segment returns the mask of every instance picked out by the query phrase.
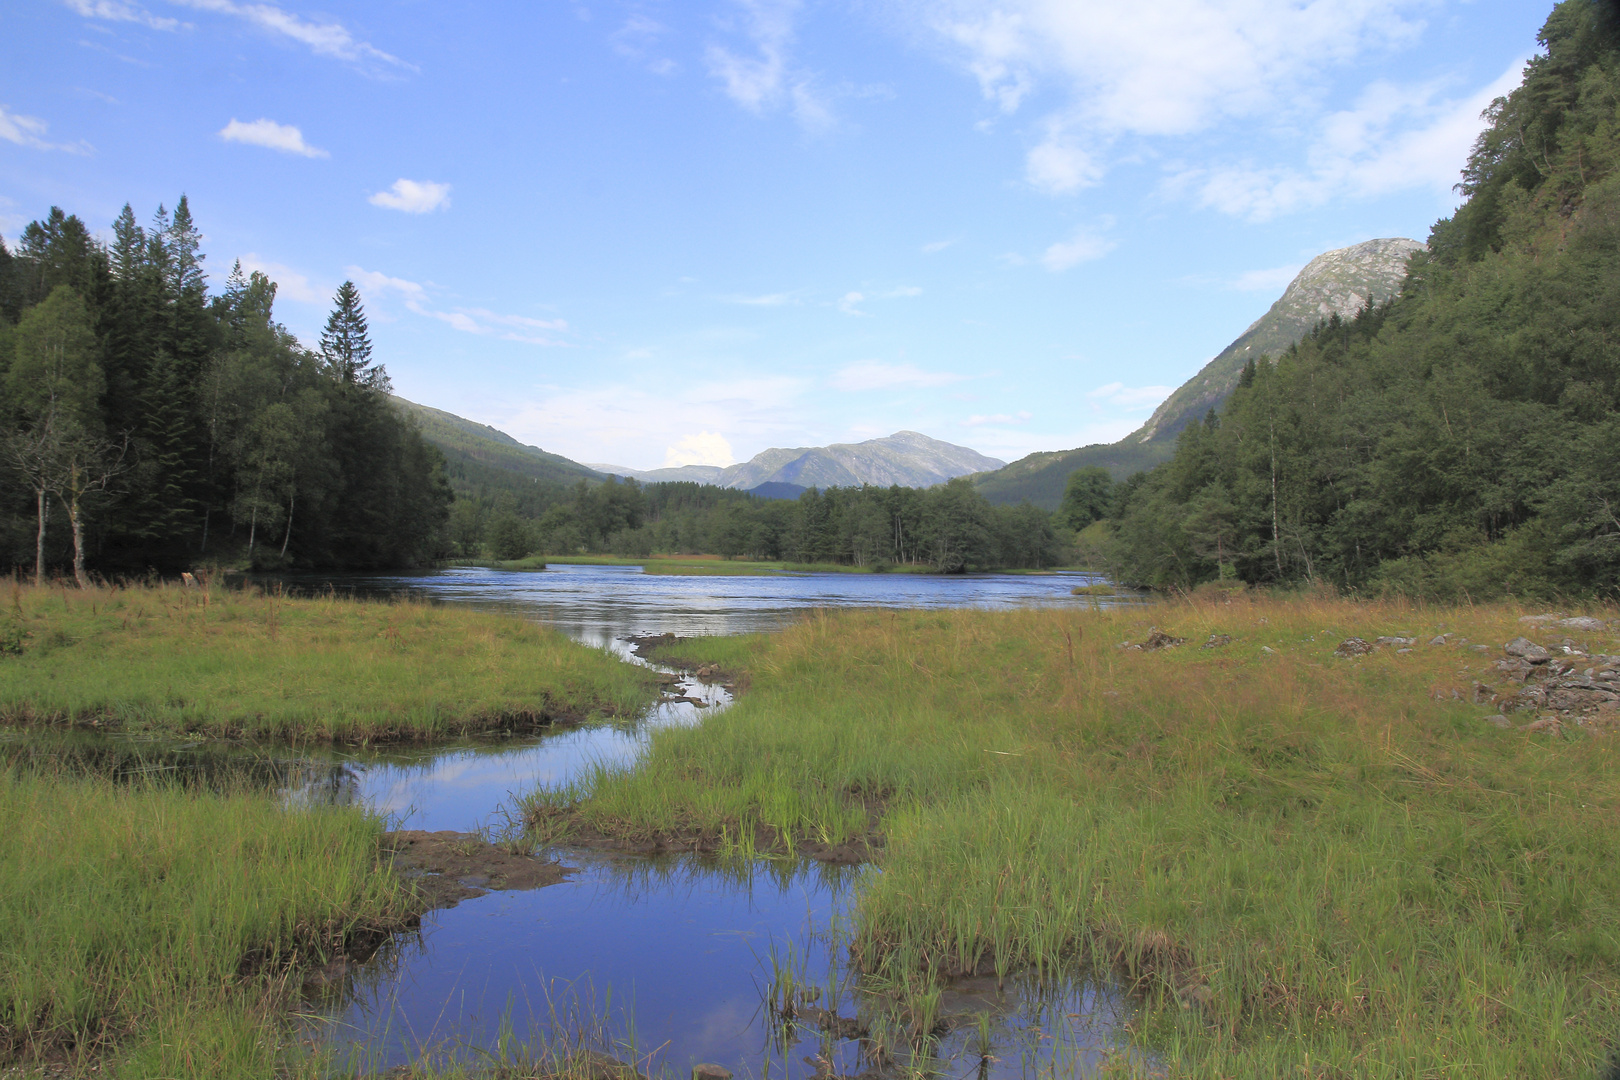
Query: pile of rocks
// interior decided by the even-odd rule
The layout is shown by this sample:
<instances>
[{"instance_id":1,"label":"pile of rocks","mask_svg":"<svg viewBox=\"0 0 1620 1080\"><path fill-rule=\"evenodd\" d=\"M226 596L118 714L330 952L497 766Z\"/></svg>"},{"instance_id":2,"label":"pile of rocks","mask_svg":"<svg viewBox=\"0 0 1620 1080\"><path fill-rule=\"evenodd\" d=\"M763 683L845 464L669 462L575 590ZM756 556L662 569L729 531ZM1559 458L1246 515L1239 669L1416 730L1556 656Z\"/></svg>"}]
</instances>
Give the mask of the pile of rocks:
<instances>
[{"instance_id":1,"label":"pile of rocks","mask_svg":"<svg viewBox=\"0 0 1620 1080\"><path fill-rule=\"evenodd\" d=\"M1504 656L1491 667L1516 685L1500 691L1476 682L1474 697L1479 704L1488 701L1500 707L1504 713L1526 711L1550 712L1536 723L1548 727L1550 722L1573 722L1586 726L1611 726L1620 721L1620 656L1589 652L1569 637L1548 648L1520 635L1503 645ZM1578 629L1591 629L1571 623L1590 621L1600 631L1608 627L1599 620L1558 620L1557 625Z\"/></svg>"}]
</instances>

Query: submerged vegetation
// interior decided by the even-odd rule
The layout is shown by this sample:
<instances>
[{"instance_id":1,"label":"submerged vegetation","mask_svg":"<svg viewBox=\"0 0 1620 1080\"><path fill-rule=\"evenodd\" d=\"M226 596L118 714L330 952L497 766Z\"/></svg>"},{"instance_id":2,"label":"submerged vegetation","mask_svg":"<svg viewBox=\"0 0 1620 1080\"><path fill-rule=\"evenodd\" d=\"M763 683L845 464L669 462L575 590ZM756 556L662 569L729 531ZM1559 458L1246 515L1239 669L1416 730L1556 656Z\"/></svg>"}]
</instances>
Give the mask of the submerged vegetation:
<instances>
[{"instance_id":1,"label":"submerged vegetation","mask_svg":"<svg viewBox=\"0 0 1620 1080\"><path fill-rule=\"evenodd\" d=\"M1121 973L1149 1005L1135 1032L1175 1076L1580 1076L1597 1066L1620 1027L1620 784L1613 736L1605 729L1499 730L1471 700L1473 682L1522 628L1512 608L1430 608L1324 599L1268 601L1217 593L1217 599L1143 609L844 613L816 616L778 635L753 639L746 657L720 638L681 642L684 657L747 665L751 693L701 727L656 732L647 761L632 770L600 769L576 788L536 792L530 814L553 837L575 827L626 838L703 837L747 855L762 834L806 844L846 844L878 831L883 872L862 879L852 949L867 975L925 1012L942 976L990 964L1000 971L1098 969ZM1344 659L1333 652L1343 638L1386 634L1446 641ZM1151 619L1188 643L1152 651L1120 647L1149 637ZM1620 651L1607 633L1590 645Z\"/></svg>"},{"instance_id":2,"label":"submerged vegetation","mask_svg":"<svg viewBox=\"0 0 1620 1080\"><path fill-rule=\"evenodd\" d=\"M344 741L430 740L472 733L527 731L552 722L634 714L656 695L651 673L621 663L608 652L581 647L557 631L499 614L406 601L372 602L339 597L301 598L213 587L51 589L12 583L0 617L0 642L10 642L12 655L0 657L0 724L67 725L233 737Z\"/></svg>"}]
</instances>

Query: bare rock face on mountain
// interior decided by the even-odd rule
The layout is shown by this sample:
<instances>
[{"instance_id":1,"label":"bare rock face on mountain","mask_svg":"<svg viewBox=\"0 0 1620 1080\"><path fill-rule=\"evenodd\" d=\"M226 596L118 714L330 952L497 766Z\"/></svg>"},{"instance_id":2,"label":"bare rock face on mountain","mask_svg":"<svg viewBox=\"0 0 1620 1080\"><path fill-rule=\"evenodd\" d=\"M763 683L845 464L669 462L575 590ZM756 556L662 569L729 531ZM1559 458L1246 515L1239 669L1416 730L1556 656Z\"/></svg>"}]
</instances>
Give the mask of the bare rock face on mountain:
<instances>
[{"instance_id":1,"label":"bare rock face on mountain","mask_svg":"<svg viewBox=\"0 0 1620 1080\"><path fill-rule=\"evenodd\" d=\"M1319 255L1304 267L1266 314L1161 404L1146 424L1126 439L1142 443L1173 438L1181 429L1224 401L1235 387L1247 360L1267 354L1274 359L1321 321L1332 316L1351 317L1365 305L1380 303L1396 294L1404 277L1408 258L1425 245L1403 237L1372 240Z\"/></svg>"},{"instance_id":2,"label":"bare rock face on mountain","mask_svg":"<svg viewBox=\"0 0 1620 1080\"><path fill-rule=\"evenodd\" d=\"M1368 303L1379 303L1394 296L1402 286L1408 258L1425 246L1410 239L1385 237L1318 255L1298 274L1270 310L1161 404L1144 426L1116 443L1032 454L996 472L974 477L975 486L993 503L1010 504L1026 499L1049 510L1058 508L1069 473L1087 466L1105 467L1118 479L1155 466L1172 455L1179 431L1221 405L1236 386L1247 360L1265 354L1275 359L1322 320L1336 314L1348 318Z\"/></svg>"}]
</instances>

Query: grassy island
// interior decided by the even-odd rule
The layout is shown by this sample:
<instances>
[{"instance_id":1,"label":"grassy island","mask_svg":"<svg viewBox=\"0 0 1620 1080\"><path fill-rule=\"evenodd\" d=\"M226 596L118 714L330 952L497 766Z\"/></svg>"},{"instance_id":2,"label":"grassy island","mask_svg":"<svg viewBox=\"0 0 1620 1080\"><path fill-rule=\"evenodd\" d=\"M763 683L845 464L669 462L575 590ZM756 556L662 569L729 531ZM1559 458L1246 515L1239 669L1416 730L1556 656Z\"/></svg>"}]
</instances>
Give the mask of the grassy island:
<instances>
[{"instance_id":1,"label":"grassy island","mask_svg":"<svg viewBox=\"0 0 1620 1080\"><path fill-rule=\"evenodd\" d=\"M1230 596L1145 609L831 613L750 642L746 657L720 639L710 660L747 667L753 687L733 708L696 728L659 731L644 767L599 773L574 790L536 792L529 809L551 836L575 827L628 838L706 838L734 851L867 841L883 871L865 878L855 915L854 957L871 978L897 995L925 1031L941 977L991 963L1000 971L1094 971L1118 975L1145 1003L1134 1036L1175 1077L1450 1077L1593 1076L1620 1029L1620 757L1613 710L1580 717L1511 711L1521 687L1494 666L1519 634L1565 653L1620 654L1613 621L1595 633L1524 624L1514 607L1438 608L1331 600L1270 601ZM1335 653L1349 637L1365 638L1365 655ZM680 644L686 658L705 659L704 638Z\"/></svg>"}]
</instances>

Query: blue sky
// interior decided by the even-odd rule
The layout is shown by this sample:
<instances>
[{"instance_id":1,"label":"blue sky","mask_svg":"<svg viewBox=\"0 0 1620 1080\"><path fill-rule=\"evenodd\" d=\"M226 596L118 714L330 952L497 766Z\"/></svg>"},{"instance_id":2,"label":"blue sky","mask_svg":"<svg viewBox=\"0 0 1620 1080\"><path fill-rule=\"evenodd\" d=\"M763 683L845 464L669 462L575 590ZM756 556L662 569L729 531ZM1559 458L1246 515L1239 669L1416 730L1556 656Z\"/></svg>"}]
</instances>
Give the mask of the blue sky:
<instances>
[{"instance_id":1,"label":"blue sky","mask_svg":"<svg viewBox=\"0 0 1620 1080\"><path fill-rule=\"evenodd\" d=\"M1421 238L1456 201L1451 189L1489 99L1513 86L1551 4L1486 0L833 0L655 0L494 4L94 0L19 0L0 11L0 230L9 240L54 203L103 232L126 200L142 218L188 194L217 286L236 258L278 280L277 318L313 343L342 279L360 284L377 349L402 396L479 420L577 460L639 467L744 460L768 446L817 445L916 430L1005 459L1118 438L1265 310L1300 265L1319 252L1383 235Z\"/></svg>"}]
</instances>

